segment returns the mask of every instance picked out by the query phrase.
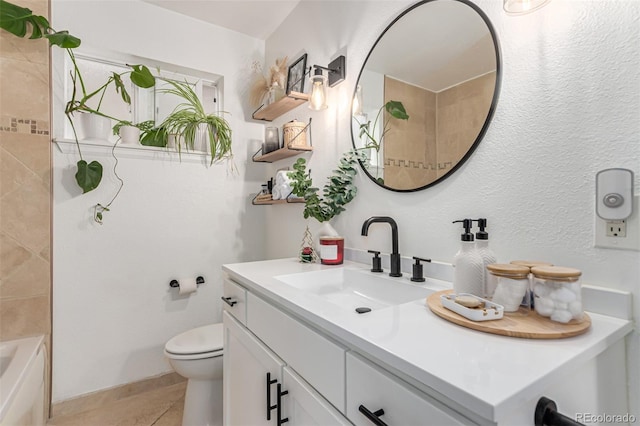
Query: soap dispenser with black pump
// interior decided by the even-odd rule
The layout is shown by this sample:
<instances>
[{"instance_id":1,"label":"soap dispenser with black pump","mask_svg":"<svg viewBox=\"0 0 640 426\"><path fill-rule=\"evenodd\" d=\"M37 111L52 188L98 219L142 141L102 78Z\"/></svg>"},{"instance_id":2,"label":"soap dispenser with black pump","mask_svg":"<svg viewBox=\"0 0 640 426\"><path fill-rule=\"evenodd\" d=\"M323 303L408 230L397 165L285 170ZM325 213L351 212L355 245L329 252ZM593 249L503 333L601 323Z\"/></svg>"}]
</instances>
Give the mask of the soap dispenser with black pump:
<instances>
[{"instance_id":1,"label":"soap dispenser with black pump","mask_svg":"<svg viewBox=\"0 0 640 426\"><path fill-rule=\"evenodd\" d=\"M497 263L497 258L494 252L489 248L489 234L485 230L487 226L487 218L480 218L474 221L478 223L479 231L475 233L476 239L476 247L483 261L483 292L482 297L489 298L493 296L495 289L490 287L491 280L488 279L488 270L486 269L487 265Z\"/></svg>"},{"instance_id":2,"label":"soap dispenser with black pump","mask_svg":"<svg viewBox=\"0 0 640 426\"><path fill-rule=\"evenodd\" d=\"M467 293L482 297L484 292L483 289L484 265L483 260L476 246L473 233L471 231L473 219L455 220L453 223L463 223L464 232L461 236L461 246L454 259L454 275L453 286L455 294Z\"/></svg>"}]
</instances>

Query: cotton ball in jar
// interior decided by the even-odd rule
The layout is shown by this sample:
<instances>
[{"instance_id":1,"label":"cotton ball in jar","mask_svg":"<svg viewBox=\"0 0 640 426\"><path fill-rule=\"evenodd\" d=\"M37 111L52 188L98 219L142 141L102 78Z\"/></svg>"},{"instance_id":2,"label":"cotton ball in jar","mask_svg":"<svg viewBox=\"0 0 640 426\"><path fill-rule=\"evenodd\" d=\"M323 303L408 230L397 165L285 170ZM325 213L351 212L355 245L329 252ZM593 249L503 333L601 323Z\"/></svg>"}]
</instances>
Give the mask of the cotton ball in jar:
<instances>
[{"instance_id":1,"label":"cotton ball in jar","mask_svg":"<svg viewBox=\"0 0 640 426\"><path fill-rule=\"evenodd\" d=\"M552 299L545 298L536 298L534 306L535 310L538 314L542 316L549 317L553 313L555 309L555 305Z\"/></svg>"},{"instance_id":2,"label":"cotton ball in jar","mask_svg":"<svg viewBox=\"0 0 640 426\"><path fill-rule=\"evenodd\" d=\"M540 283L537 283L534 288L534 294L539 297L544 297L548 296L549 292L549 289L544 285Z\"/></svg>"},{"instance_id":3,"label":"cotton ball in jar","mask_svg":"<svg viewBox=\"0 0 640 426\"><path fill-rule=\"evenodd\" d=\"M577 299L577 294L565 287L558 288L560 289L552 291L550 295L555 301L560 302L567 304Z\"/></svg>"},{"instance_id":4,"label":"cotton ball in jar","mask_svg":"<svg viewBox=\"0 0 640 426\"><path fill-rule=\"evenodd\" d=\"M562 302L554 301L554 308L558 310L568 310L569 308L569 304L567 303Z\"/></svg>"},{"instance_id":5,"label":"cotton ball in jar","mask_svg":"<svg viewBox=\"0 0 640 426\"><path fill-rule=\"evenodd\" d=\"M550 319L557 322L564 323L568 323L573 317L573 315L567 310L555 310L551 316Z\"/></svg>"},{"instance_id":6,"label":"cotton ball in jar","mask_svg":"<svg viewBox=\"0 0 640 426\"><path fill-rule=\"evenodd\" d=\"M582 319L583 314L583 310L582 303L579 301L575 301L570 303L568 307L569 311L574 319Z\"/></svg>"}]
</instances>

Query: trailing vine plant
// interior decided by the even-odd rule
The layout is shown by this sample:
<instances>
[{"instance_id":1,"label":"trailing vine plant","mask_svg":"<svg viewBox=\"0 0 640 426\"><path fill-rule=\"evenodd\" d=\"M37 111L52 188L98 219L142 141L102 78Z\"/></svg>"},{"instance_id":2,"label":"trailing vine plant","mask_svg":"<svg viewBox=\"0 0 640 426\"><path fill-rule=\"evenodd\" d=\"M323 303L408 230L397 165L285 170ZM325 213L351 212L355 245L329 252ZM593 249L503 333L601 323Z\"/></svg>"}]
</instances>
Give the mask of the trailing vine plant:
<instances>
[{"instance_id":1,"label":"trailing vine plant","mask_svg":"<svg viewBox=\"0 0 640 426\"><path fill-rule=\"evenodd\" d=\"M130 105L131 98L123 82L123 77L128 74L133 84L142 88L149 88L155 86L155 78L145 65L127 65L132 70L121 73L112 73L104 84L97 89L92 91L87 90L73 50L81 45L81 40L65 31L56 31L51 27L49 21L45 17L33 14L30 9L18 6L4 0L0 0L0 28L21 38L38 39L46 38L51 46L57 46L65 50L69 56L73 66L70 76L73 86L71 99L65 104L65 114L71 126L80 159L77 163L77 169L75 177L78 186L86 193L98 187L102 179L103 167L101 163L95 160L88 163L83 157L73 119L75 111L98 115L118 121L123 121L100 112L100 108L107 89L113 84L117 92L125 103ZM121 184L116 194L110 202L105 206L98 204L94 207L94 218L98 223L102 223L102 212L107 210L122 188L122 179L115 173ZM89 101L95 97L99 97L97 107L93 108L88 105ZM114 157L115 144L111 152Z\"/></svg>"}]
</instances>

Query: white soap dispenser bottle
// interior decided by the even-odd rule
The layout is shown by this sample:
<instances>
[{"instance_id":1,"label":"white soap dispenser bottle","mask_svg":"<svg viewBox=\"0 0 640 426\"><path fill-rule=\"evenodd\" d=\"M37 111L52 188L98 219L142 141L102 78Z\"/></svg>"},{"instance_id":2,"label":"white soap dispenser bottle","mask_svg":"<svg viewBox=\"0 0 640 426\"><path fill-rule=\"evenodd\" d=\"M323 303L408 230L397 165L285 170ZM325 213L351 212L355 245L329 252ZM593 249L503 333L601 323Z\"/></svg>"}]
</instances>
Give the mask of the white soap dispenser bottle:
<instances>
[{"instance_id":1,"label":"white soap dispenser bottle","mask_svg":"<svg viewBox=\"0 0 640 426\"><path fill-rule=\"evenodd\" d=\"M483 295L483 286L484 266L482 257L476 247L473 233L470 232L473 220L468 219L454 221L454 223L462 222L465 231L461 236L461 246L454 259L454 275L453 286L455 294L467 293L482 297Z\"/></svg>"},{"instance_id":2,"label":"white soap dispenser bottle","mask_svg":"<svg viewBox=\"0 0 640 426\"><path fill-rule=\"evenodd\" d=\"M491 280L488 279L488 274L487 265L497 263L497 258L494 252L489 248L489 236L485 229L487 226L487 218L481 218L474 221L478 222L479 231L475 233L476 239L476 247L483 261L483 293L482 297L489 298L493 296L495 289L490 287Z\"/></svg>"}]
</instances>

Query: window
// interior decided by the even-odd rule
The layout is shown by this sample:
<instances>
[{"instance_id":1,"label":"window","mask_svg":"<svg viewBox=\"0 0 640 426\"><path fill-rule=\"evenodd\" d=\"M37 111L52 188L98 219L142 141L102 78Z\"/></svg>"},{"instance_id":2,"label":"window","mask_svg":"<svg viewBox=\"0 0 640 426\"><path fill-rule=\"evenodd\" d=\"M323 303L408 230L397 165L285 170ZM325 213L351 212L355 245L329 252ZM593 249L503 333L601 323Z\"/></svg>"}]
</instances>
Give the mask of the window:
<instances>
[{"instance_id":1,"label":"window","mask_svg":"<svg viewBox=\"0 0 640 426\"><path fill-rule=\"evenodd\" d=\"M134 57L123 57L116 60L110 60L94 56L76 53L76 62L81 72L86 91L90 93L105 84L112 73L122 73L131 70L124 64L145 64L156 77L190 83L202 102L207 113L219 113L222 109L221 88L223 79L221 76L169 64L152 65L152 61ZM163 93L163 89L169 86L166 81L157 80L155 87L147 89L137 87L130 80L127 73L123 78L123 83L131 98L131 105L125 104L112 83L107 89L103 98L96 96L88 103L91 108L98 108L104 114L122 121L129 121L136 123L152 120L158 125L165 119L182 100L174 95ZM62 84L65 104L72 96L73 85L70 76L73 69L73 65L69 57L65 55L64 63L65 77ZM70 123L65 119L62 135L63 139L73 139L73 133ZM76 84L78 90L76 99L81 92L79 80Z\"/></svg>"}]
</instances>

